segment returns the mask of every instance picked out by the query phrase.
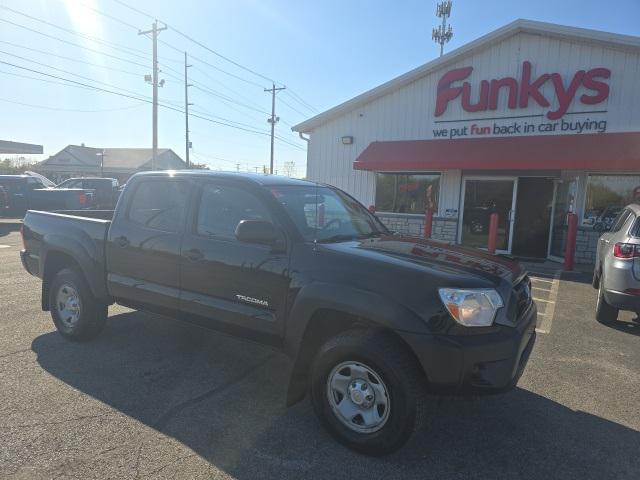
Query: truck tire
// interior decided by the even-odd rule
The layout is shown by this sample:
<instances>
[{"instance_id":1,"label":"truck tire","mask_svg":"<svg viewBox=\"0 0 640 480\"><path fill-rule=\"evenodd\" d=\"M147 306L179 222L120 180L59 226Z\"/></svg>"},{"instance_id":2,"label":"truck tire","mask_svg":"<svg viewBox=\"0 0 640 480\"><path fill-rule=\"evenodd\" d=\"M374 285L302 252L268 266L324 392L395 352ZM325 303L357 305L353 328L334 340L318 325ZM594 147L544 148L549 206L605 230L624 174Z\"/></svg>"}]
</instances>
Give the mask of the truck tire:
<instances>
[{"instance_id":1,"label":"truck tire","mask_svg":"<svg viewBox=\"0 0 640 480\"><path fill-rule=\"evenodd\" d=\"M598 289L598 293L596 309L596 320L603 324L610 324L616 322L618 317L619 311L618 309L608 304L604 295L604 283L605 285L604 279L602 275L600 275Z\"/></svg>"},{"instance_id":2,"label":"truck tire","mask_svg":"<svg viewBox=\"0 0 640 480\"><path fill-rule=\"evenodd\" d=\"M56 328L65 338L75 341L84 341L92 339L99 335L104 327L107 317L107 305L99 302L94 298L82 275L72 268L67 268L57 272L52 281L49 293L49 300L51 315Z\"/></svg>"},{"instance_id":3,"label":"truck tire","mask_svg":"<svg viewBox=\"0 0 640 480\"><path fill-rule=\"evenodd\" d=\"M403 446L415 430L419 429L425 419L427 398L427 382L416 361L401 342L384 332L361 329L346 331L331 339L319 349L312 368L311 396L314 409L324 427L341 443L361 453L376 456L388 454Z\"/></svg>"}]
</instances>

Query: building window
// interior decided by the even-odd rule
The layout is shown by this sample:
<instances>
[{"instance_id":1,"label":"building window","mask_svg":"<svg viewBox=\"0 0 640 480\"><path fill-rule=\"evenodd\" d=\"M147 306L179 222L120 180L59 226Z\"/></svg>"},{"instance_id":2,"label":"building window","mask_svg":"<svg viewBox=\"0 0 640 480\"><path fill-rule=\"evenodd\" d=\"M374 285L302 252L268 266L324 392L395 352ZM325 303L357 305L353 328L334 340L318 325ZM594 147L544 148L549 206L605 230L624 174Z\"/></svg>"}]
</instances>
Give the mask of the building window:
<instances>
[{"instance_id":1,"label":"building window","mask_svg":"<svg viewBox=\"0 0 640 480\"><path fill-rule=\"evenodd\" d=\"M591 225L598 230L610 229L613 221L627 204L640 201L640 176L634 175L589 175L587 184L582 225Z\"/></svg>"},{"instance_id":2,"label":"building window","mask_svg":"<svg viewBox=\"0 0 640 480\"><path fill-rule=\"evenodd\" d=\"M438 203L440 175L436 174L379 173L376 180L376 210L380 212L389 212L413 214L423 214L426 208L430 207L437 211Z\"/></svg>"}]
</instances>

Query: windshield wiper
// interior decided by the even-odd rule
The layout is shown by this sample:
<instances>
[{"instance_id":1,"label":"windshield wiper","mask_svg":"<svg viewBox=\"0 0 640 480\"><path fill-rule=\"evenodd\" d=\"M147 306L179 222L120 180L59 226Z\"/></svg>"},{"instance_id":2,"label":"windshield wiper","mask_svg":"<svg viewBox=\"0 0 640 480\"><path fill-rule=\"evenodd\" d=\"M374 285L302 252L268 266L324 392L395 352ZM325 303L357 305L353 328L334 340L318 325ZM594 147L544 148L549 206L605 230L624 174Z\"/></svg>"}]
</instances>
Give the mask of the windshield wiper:
<instances>
[{"instance_id":1,"label":"windshield wiper","mask_svg":"<svg viewBox=\"0 0 640 480\"><path fill-rule=\"evenodd\" d=\"M371 233L359 235L357 238L360 239L364 239L378 237L383 235L384 233L385 232L377 231L372 231Z\"/></svg>"},{"instance_id":2,"label":"windshield wiper","mask_svg":"<svg viewBox=\"0 0 640 480\"><path fill-rule=\"evenodd\" d=\"M354 235L338 234L325 238L317 240L318 243L329 243L343 241L349 241L357 239L358 237Z\"/></svg>"},{"instance_id":3,"label":"windshield wiper","mask_svg":"<svg viewBox=\"0 0 640 480\"><path fill-rule=\"evenodd\" d=\"M347 235L349 234L338 234L322 239L317 240L318 243L327 243L343 241L360 240L379 236L383 234L383 232L371 232L367 234L356 235L354 234Z\"/></svg>"}]
</instances>

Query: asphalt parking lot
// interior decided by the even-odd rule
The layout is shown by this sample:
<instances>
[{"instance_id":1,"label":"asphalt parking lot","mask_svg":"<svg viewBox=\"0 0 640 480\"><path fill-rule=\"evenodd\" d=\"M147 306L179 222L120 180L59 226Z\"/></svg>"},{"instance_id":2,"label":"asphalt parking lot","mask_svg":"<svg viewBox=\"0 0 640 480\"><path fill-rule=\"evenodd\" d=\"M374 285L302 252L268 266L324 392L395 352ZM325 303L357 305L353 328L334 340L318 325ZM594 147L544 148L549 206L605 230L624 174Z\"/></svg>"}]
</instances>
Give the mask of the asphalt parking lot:
<instances>
[{"instance_id":1,"label":"asphalt parking lot","mask_svg":"<svg viewBox=\"0 0 640 480\"><path fill-rule=\"evenodd\" d=\"M523 478L638 479L640 472L640 325L626 312L616 327L606 327L594 321L595 294L588 275L571 273L560 277L550 270L534 274L534 293L542 310L538 339L528 366L517 388L507 394L473 399L433 398L429 425L401 451L385 458L371 458L352 453L334 442L321 428L307 399L291 408L284 407L289 363L283 355L263 347L150 314L140 313L116 306L110 309L110 320L103 335L95 343L75 344L63 340L55 331L49 315L39 309L40 282L23 272L18 255L20 239L15 227L0 225L0 478L191 478L287 478L412 479Z\"/></svg>"}]
</instances>

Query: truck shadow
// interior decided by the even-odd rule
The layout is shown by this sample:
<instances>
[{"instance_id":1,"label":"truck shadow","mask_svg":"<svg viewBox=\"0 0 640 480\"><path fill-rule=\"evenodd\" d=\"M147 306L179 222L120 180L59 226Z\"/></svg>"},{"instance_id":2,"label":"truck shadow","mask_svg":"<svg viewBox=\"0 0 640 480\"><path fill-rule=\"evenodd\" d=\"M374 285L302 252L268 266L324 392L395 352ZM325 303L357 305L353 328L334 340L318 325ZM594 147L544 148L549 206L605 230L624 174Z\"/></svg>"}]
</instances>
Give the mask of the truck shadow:
<instances>
[{"instance_id":1,"label":"truck shadow","mask_svg":"<svg viewBox=\"0 0 640 480\"><path fill-rule=\"evenodd\" d=\"M284 407L289 365L284 356L259 346L138 311L112 316L102 338L89 344L70 344L54 331L33 340L32 348L40 365L50 374L83 393L180 442L211 464L238 479L267 478L439 478L632 478L640 469L640 433L622 425L588 413L577 411L521 388L503 395L467 400L448 398L433 401L431 416L426 429L418 433L403 450L383 458L369 458L353 453L332 440L315 419L308 399L289 409Z\"/></svg>"},{"instance_id":2,"label":"truck shadow","mask_svg":"<svg viewBox=\"0 0 640 480\"><path fill-rule=\"evenodd\" d=\"M16 232L20 231L21 224L17 223L0 223L0 237L3 237L8 235L14 232Z\"/></svg>"}]
</instances>

